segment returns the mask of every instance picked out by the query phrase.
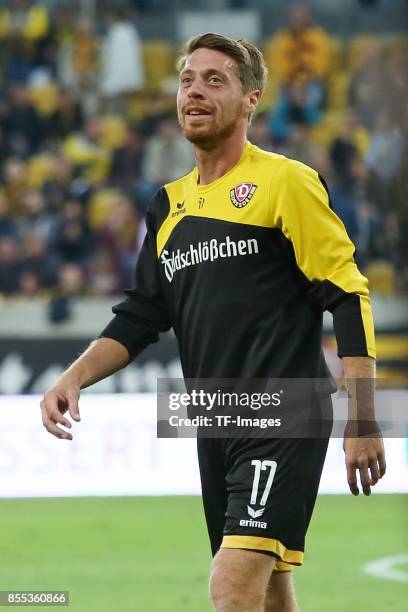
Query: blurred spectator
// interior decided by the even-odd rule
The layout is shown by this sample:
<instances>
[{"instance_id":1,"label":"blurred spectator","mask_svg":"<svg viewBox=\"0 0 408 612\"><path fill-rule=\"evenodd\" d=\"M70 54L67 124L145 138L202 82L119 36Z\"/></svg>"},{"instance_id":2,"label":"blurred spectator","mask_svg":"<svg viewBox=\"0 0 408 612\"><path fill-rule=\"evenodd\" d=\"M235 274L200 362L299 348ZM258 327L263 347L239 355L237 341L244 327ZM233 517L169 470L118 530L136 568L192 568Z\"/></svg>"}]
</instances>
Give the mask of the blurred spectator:
<instances>
[{"instance_id":1,"label":"blurred spectator","mask_svg":"<svg viewBox=\"0 0 408 612\"><path fill-rule=\"evenodd\" d=\"M4 186L4 192L10 206L10 210L12 214L17 215L23 210L23 197L26 187L26 163L15 157L9 157L4 164L3 168L2 177L1 176Z\"/></svg>"},{"instance_id":2,"label":"blurred spectator","mask_svg":"<svg viewBox=\"0 0 408 612\"><path fill-rule=\"evenodd\" d=\"M330 148L333 172L335 178L337 182L347 183L353 181L353 164L355 160L361 160L367 152L369 146L370 138L368 131L362 126L355 111L349 108L344 109L340 124L337 129Z\"/></svg>"},{"instance_id":3,"label":"blurred spectator","mask_svg":"<svg viewBox=\"0 0 408 612\"><path fill-rule=\"evenodd\" d=\"M61 293L66 296L74 296L83 295L87 293L83 271L80 266L74 263L66 263L61 266L59 273L58 287Z\"/></svg>"},{"instance_id":4,"label":"blurred spectator","mask_svg":"<svg viewBox=\"0 0 408 612\"><path fill-rule=\"evenodd\" d=\"M308 109L319 110L324 106L325 90L325 82L330 66L330 44L327 34L320 26L314 25L310 8L304 4L296 4L289 9L289 23L287 28L277 33L267 46L266 55L269 61L271 72L276 74L283 88L281 94L283 98L297 98L303 89L302 97L307 101Z\"/></svg>"},{"instance_id":5,"label":"blurred spectator","mask_svg":"<svg viewBox=\"0 0 408 612\"><path fill-rule=\"evenodd\" d=\"M128 198L122 197L117 200L115 208L108 218L106 222L97 233L97 243L108 254L115 267L117 278L117 282L116 286L121 288L122 291L131 284L131 280L139 249L138 240L138 230L140 222L135 210L132 201Z\"/></svg>"},{"instance_id":6,"label":"blurred spectator","mask_svg":"<svg viewBox=\"0 0 408 612\"><path fill-rule=\"evenodd\" d=\"M390 211L391 207L397 200L397 185L395 179L401 164L404 147L404 139L400 129L387 110L382 110L377 115L370 146L366 156L366 162L370 171L369 190L372 199L375 201L382 211Z\"/></svg>"},{"instance_id":7,"label":"blurred spectator","mask_svg":"<svg viewBox=\"0 0 408 612\"><path fill-rule=\"evenodd\" d=\"M391 115L398 119L401 122L406 115L407 109L406 103L408 96L408 83L406 61L406 53L408 50L408 39L406 39L406 46L402 52L391 50L386 68L386 72L388 76L389 84L389 89L386 101L386 107Z\"/></svg>"},{"instance_id":8,"label":"blurred spectator","mask_svg":"<svg viewBox=\"0 0 408 612\"><path fill-rule=\"evenodd\" d=\"M31 101L28 87L23 84L15 84L11 90L8 104L8 108L3 117L3 124L8 148L11 154L23 157L30 155L38 148L43 138L43 132L40 118Z\"/></svg>"},{"instance_id":9,"label":"blurred spectator","mask_svg":"<svg viewBox=\"0 0 408 612\"><path fill-rule=\"evenodd\" d=\"M395 267L398 272L407 265L406 250L404 255L403 242L403 233L404 227L400 222L397 213L391 210L387 215L382 230L384 233L384 237L385 253L387 258Z\"/></svg>"},{"instance_id":10,"label":"blurred spectator","mask_svg":"<svg viewBox=\"0 0 408 612\"><path fill-rule=\"evenodd\" d=\"M112 159L110 174L110 179L114 185L124 190L135 189L136 184L141 174L141 167L143 155L144 141L138 129L134 127L128 126L124 144L115 150Z\"/></svg>"},{"instance_id":11,"label":"blurred spectator","mask_svg":"<svg viewBox=\"0 0 408 612\"><path fill-rule=\"evenodd\" d=\"M48 32L49 26L48 12L44 5L33 3L28 0L9 0L9 8L2 8L1 12L2 24L6 24L2 31L3 37L22 37L32 41L36 41L40 40L46 36Z\"/></svg>"},{"instance_id":12,"label":"blurred spectator","mask_svg":"<svg viewBox=\"0 0 408 612\"><path fill-rule=\"evenodd\" d=\"M354 136L352 130L348 135L344 128L351 124L351 114L346 120L339 136L333 140L330 152L331 156L333 173L331 189L331 197L333 208L343 222L350 237L356 246L356 260L360 266L365 266L370 258L382 256L384 249L384 243L382 235L382 223L380 214L368 197L367 189L368 169L358 148L353 142Z\"/></svg>"},{"instance_id":13,"label":"blurred spectator","mask_svg":"<svg viewBox=\"0 0 408 612\"><path fill-rule=\"evenodd\" d=\"M18 229L16 221L14 217L10 213L10 209L9 204L4 192L0 191L0 239L6 237L18 240Z\"/></svg>"},{"instance_id":14,"label":"blurred spectator","mask_svg":"<svg viewBox=\"0 0 408 612\"><path fill-rule=\"evenodd\" d=\"M32 233L25 236L23 248L23 256L21 262L23 271L36 277L39 289L48 289L55 285L57 273L57 262L52 258L47 250L47 244L45 240L35 233Z\"/></svg>"},{"instance_id":15,"label":"blurred spectator","mask_svg":"<svg viewBox=\"0 0 408 612\"><path fill-rule=\"evenodd\" d=\"M20 284L20 276L22 271L19 246L16 240L10 237L0 238L0 294L9 295L15 294L19 290Z\"/></svg>"},{"instance_id":16,"label":"blurred spectator","mask_svg":"<svg viewBox=\"0 0 408 612\"><path fill-rule=\"evenodd\" d=\"M330 186L332 183L332 167L329 153L325 147L321 145L317 144L312 144L308 152L308 159L307 164L317 171L326 181Z\"/></svg>"},{"instance_id":17,"label":"blurred spectator","mask_svg":"<svg viewBox=\"0 0 408 612\"><path fill-rule=\"evenodd\" d=\"M400 165L404 146L404 140L401 131L396 122L390 115L387 110L381 110L377 115L369 149L366 158L366 162L370 170L383 181L387 182L394 178Z\"/></svg>"},{"instance_id":18,"label":"blurred spectator","mask_svg":"<svg viewBox=\"0 0 408 612\"><path fill-rule=\"evenodd\" d=\"M67 137L73 132L79 132L82 128L84 119L82 109L74 91L67 88L59 88L58 107L52 115L50 119L50 124L49 135L57 139L62 139Z\"/></svg>"},{"instance_id":19,"label":"blurred spectator","mask_svg":"<svg viewBox=\"0 0 408 612\"><path fill-rule=\"evenodd\" d=\"M264 111L263 113L258 113L253 119L248 132L248 138L250 142L259 147L272 152L273 146L271 137L269 132L267 115Z\"/></svg>"},{"instance_id":20,"label":"blurred spectator","mask_svg":"<svg viewBox=\"0 0 408 612\"><path fill-rule=\"evenodd\" d=\"M365 196L364 191L359 193L357 188L358 207L357 211L358 215L358 238L356 241L356 258L359 264L365 267L373 260L382 259L386 251L386 247L384 239L384 222L376 206Z\"/></svg>"},{"instance_id":21,"label":"blurred spectator","mask_svg":"<svg viewBox=\"0 0 408 612\"><path fill-rule=\"evenodd\" d=\"M85 123L84 130L69 135L64 141L62 150L64 155L76 168L79 174L91 182L96 182L105 178L109 169L110 157L110 153L106 146L102 144L102 130L101 119L97 117L93 117L88 119Z\"/></svg>"},{"instance_id":22,"label":"blurred spectator","mask_svg":"<svg viewBox=\"0 0 408 612\"><path fill-rule=\"evenodd\" d=\"M4 71L5 80L9 88L18 83L25 84L28 80L30 74L34 66L29 45L27 41L21 40L17 38L12 38L7 41L7 53L5 54Z\"/></svg>"},{"instance_id":23,"label":"blurred spectator","mask_svg":"<svg viewBox=\"0 0 408 612\"><path fill-rule=\"evenodd\" d=\"M285 85L280 94L277 103L270 116L269 125L270 133L275 143L284 143L292 138L292 131L299 128L311 126L317 123L321 117L321 113L314 101L309 98L309 94L310 90L304 84Z\"/></svg>"},{"instance_id":24,"label":"blurred spectator","mask_svg":"<svg viewBox=\"0 0 408 612\"><path fill-rule=\"evenodd\" d=\"M72 309L72 298L78 296L82 296L88 293L85 283L84 275L80 266L74 263L64 263L59 270L59 274L58 283L55 294L52 298L49 304L49 318L51 322L58 324L67 321L71 317Z\"/></svg>"},{"instance_id":25,"label":"blurred spectator","mask_svg":"<svg viewBox=\"0 0 408 612\"><path fill-rule=\"evenodd\" d=\"M384 45L379 41L374 41L363 48L361 63L351 80L349 91L349 102L352 107L357 113L361 122L368 128L372 128L374 123L375 116L379 108L385 108L389 94L389 77L386 70L385 53Z\"/></svg>"},{"instance_id":26,"label":"blurred spectator","mask_svg":"<svg viewBox=\"0 0 408 612\"><path fill-rule=\"evenodd\" d=\"M56 164L54 155L48 152L39 152L28 159L25 165L25 182L28 188L41 189L45 182L52 178Z\"/></svg>"},{"instance_id":27,"label":"blurred spectator","mask_svg":"<svg viewBox=\"0 0 408 612\"><path fill-rule=\"evenodd\" d=\"M351 184L353 181L353 164L358 158L358 150L355 144L345 136L338 136L333 141L330 150L331 159L334 179L337 184Z\"/></svg>"},{"instance_id":28,"label":"blurred spectator","mask_svg":"<svg viewBox=\"0 0 408 612\"><path fill-rule=\"evenodd\" d=\"M50 235L53 222L53 215L46 209L46 202L43 193L37 189L29 189L24 192L22 199L23 208L22 213L18 220L19 230L20 236L24 239L27 234L34 233L45 241L47 241Z\"/></svg>"},{"instance_id":29,"label":"blurred spectator","mask_svg":"<svg viewBox=\"0 0 408 612\"><path fill-rule=\"evenodd\" d=\"M119 277L117 268L109 253L103 248L95 251L89 271L89 286L93 294L101 296L112 295L116 295L120 294L124 287ZM126 287L131 283L127 282Z\"/></svg>"},{"instance_id":30,"label":"blurred spectator","mask_svg":"<svg viewBox=\"0 0 408 612\"><path fill-rule=\"evenodd\" d=\"M57 54L57 69L58 79L63 86L69 90L76 91L80 99L83 110L89 115L95 112L98 105L96 92L97 74L99 66L99 44L94 21L86 17L77 18L76 14L68 5L61 6L59 16L61 21L60 30L61 40Z\"/></svg>"},{"instance_id":31,"label":"blurred spectator","mask_svg":"<svg viewBox=\"0 0 408 612\"><path fill-rule=\"evenodd\" d=\"M38 277L33 271L29 270L23 270L20 276L19 281L19 297L24 298L28 298L39 297L41 288L40 286L40 282Z\"/></svg>"},{"instance_id":32,"label":"blurred spectator","mask_svg":"<svg viewBox=\"0 0 408 612\"><path fill-rule=\"evenodd\" d=\"M339 137L334 140L331 149L331 157L333 168L333 184L331 190L331 195L333 207L336 212L343 222L352 241L356 242L359 238L358 215L359 202L356 196L356 179L355 170L359 160L357 148L353 143L343 137Z\"/></svg>"},{"instance_id":33,"label":"blurred spectator","mask_svg":"<svg viewBox=\"0 0 408 612\"><path fill-rule=\"evenodd\" d=\"M140 123L140 131L143 137L147 138L151 136L155 133L160 122L166 118L175 116L175 104L179 83L178 77L168 77L161 82L160 89L160 95L152 93L148 94L146 109Z\"/></svg>"},{"instance_id":34,"label":"blurred spectator","mask_svg":"<svg viewBox=\"0 0 408 612\"><path fill-rule=\"evenodd\" d=\"M350 108L345 108L343 112L337 136L352 143L356 148L361 157L365 157L369 147L371 137L370 133L362 123L356 111Z\"/></svg>"},{"instance_id":35,"label":"blurred spectator","mask_svg":"<svg viewBox=\"0 0 408 612\"><path fill-rule=\"evenodd\" d=\"M175 119L171 118L167 118L162 120L159 124L156 132L146 143L142 166L143 172L143 177L154 186L163 184L176 179L191 171L194 165L194 161L192 149L190 144L182 135Z\"/></svg>"},{"instance_id":36,"label":"blurred spectator","mask_svg":"<svg viewBox=\"0 0 408 612\"><path fill-rule=\"evenodd\" d=\"M5 131L3 123L2 110L2 106L0 101L0 167L3 165L7 158L8 154L8 150L7 143L5 137Z\"/></svg>"},{"instance_id":37,"label":"blurred spectator","mask_svg":"<svg viewBox=\"0 0 408 612\"><path fill-rule=\"evenodd\" d=\"M139 90L143 87L144 75L141 41L137 30L125 11L118 9L113 13L109 27L102 43L100 86L101 94L110 101L110 110L124 111L123 95Z\"/></svg>"},{"instance_id":38,"label":"blurred spectator","mask_svg":"<svg viewBox=\"0 0 408 612\"><path fill-rule=\"evenodd\" d=\"M84 267L88 262L88 258L92 248L92 236L89 225L83 213L81 203L75 200L69 200L65 203L63 211L60 217L57 221L52 234L52 240L51 244L52 250L60 262L69 263L75 263Z\"/></svg>"},{"instance_id":39,"label":"blurred spectator","mask_svg":"<svg viewBox=\"0 0 408 612\"><path fill-rule=\"evenodd\" d=\"M75 76L74 84L79 90L83 89L87 89L91 86L96 86L95 75L98 65L98 42L94 23L90 18L82 17L77 23L74 32L72 43L72 68Z\"/></svg>"},{"instance_id":40,"label":"blurred spectator","mask_svg":"<svg viewBox=\"0 0 408 612\"><path fill-rule=\"evenodd\" d=\"M295 159L309 165L313 147L313 144L310 137L310 131L307 126L301 124L293 125L288 139L283 146L275 147L280 153L292 159Z\"/></svg>"},{"instance_id":41,"label":"blurred spectator","mask_svg":"<svg viewBox=\"0 0 408 612\"><path fill-rule=\"evenodd\" d=\"M280 78L284 82L292 84L296 83L309 83L315 80L322 80L326 78L329 69L330 53L329 39L322 27L313 24L310 7L303 4L296 4L289 10L289 23L287 28L277 33L274 42L276 69Z\"/></svg>"},{"instance_id":42,"label":"blurred spectator","mask_svg":"<svg viewBox=\"0 0 408 612\"><path fill-rule=\"evenodd\" d=\"M47 204L47 209L54 219L62 211L64 202L71 196L75 197L74 192L75 184L72 165L60 155L54 153L53 158L53 162L50 173L43 173L41 184L39 184Z\"/></svg>"},{"instance_id":43,"label":"blurred spectator","mask_svg":"<svg viewBox=\"0 0 408 612\"><path fill-rule=\"evenodd\" d=\"M26 82L32 69L38 66L45 66L52 62L52 55L50 51L52 44L50 36L50 26L47 8L43 5L32 3L27 0L10 0L9 6L0 9L0 41L5 40L10 52L7 57L5 69L6 79L9 84L20 82Z\"/></svg>"}]
</instances>

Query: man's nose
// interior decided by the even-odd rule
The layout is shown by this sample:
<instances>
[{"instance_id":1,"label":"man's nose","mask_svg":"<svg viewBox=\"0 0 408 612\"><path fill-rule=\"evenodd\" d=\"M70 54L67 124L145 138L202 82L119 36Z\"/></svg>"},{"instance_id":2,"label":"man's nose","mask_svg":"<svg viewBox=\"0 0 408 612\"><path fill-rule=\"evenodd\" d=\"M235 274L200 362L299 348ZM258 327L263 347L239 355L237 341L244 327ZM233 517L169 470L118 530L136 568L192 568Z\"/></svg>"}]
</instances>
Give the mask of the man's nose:
<instances>
[{"instance_id":1,"label":"man's nose","mask_svg":"<svg viewBox=\"0 0 408 612\"><path fill-rule=\"evenodd\" d=\"M191 84L188 90L188 97L191 98L204 98L202 86L200 84L197 80L194 80Z\"/></svg>"}]
</instances>

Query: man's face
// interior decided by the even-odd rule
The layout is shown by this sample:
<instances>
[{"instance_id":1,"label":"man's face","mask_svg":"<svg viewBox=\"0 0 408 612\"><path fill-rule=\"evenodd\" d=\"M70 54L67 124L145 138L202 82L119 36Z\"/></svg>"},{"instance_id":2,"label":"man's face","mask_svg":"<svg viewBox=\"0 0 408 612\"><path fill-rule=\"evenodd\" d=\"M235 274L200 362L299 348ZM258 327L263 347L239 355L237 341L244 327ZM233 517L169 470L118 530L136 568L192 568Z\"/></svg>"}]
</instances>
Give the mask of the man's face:
<instances>
[{"instance_id":1,"label":"man's face","mask_svg":"<svg viewBox=\"0 0 408 612\"><path fill-rule=\"evenodd\" d=\"M289 25L291 30L297 33L301 33L310 26L311 22L311 16L310 11L306 5L301 4L293 6L290 12L289 17Z\"/></svg>"},{"instance_id":2,"label":"man's face","mask_svg":"<svg viewBox=\"0 0 408 612\"><path fill-rule=\"evenodd\" d=\"M236 63L231 57L219 51L203 48L195 50L188 58L185 65L180 74L180 81L177 98L178 120L185 136L192 143L205 149L210 149L217 145L220 141L232 135L235 130L246 129L248 124L248 114L253 111L253 95L251 100L251 94L244 94Z\"/></svg>"}]
</instances>

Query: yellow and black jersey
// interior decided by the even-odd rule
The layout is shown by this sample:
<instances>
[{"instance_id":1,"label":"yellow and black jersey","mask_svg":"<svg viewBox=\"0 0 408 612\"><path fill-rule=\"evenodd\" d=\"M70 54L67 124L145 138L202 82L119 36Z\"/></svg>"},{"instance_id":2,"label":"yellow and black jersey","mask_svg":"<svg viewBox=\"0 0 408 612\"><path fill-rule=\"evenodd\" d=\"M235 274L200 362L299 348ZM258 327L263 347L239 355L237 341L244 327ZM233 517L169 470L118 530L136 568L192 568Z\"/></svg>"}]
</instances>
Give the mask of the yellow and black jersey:
<instances>
[{"instance_id":1,"label":"yellow and black jersey","mask_svg":"<svg viewBox=\"0 0 408 612\"><path fill-rule=\"evenodd\" d=\"M147 215L147 234L137 265L134 288L126 291L127 299L113 308L115 316L100 336L115 338L126 346L132 358L150 343L157 340L159 332L173 328L178 340L183 371L186 378L320 377L327 375L321 348L322 314L325 309L332 311L340 356L375 356L374 330L366 278L360 274L353 257L354 248L341 221L331 209L327 189L317 173L306 165L260 149L247 142L238 163L222 177L208 185L199 186L197 169L178 180L165 185L154 198Z\"/></svg>"}]
</instances>

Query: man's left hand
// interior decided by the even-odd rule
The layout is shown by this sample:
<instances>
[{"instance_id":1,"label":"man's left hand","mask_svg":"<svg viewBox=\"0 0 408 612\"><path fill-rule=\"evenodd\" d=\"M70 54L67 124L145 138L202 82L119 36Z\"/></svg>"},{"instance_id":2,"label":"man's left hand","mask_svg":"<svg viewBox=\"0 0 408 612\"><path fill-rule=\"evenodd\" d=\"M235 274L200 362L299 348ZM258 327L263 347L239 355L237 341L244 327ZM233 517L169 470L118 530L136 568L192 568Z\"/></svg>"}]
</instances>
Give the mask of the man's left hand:
<instances>
[{"instance_id":1,"label":"man's left hand","mask_svg":"<svg viewBox=\"0 0 408 612\"><path fill-rule=\"evenodd\" d=\"M378 437L345 437L343 447L345 454L345 460L347 472L347 478L350 490L353 495L359 495L359 490L357 476L357 471L359 471L361 485L363 493L367 496L371 495L371 489L385 473L386 469L385 454L383 441L380 433Z\"/></svg>"}]
</instances>

